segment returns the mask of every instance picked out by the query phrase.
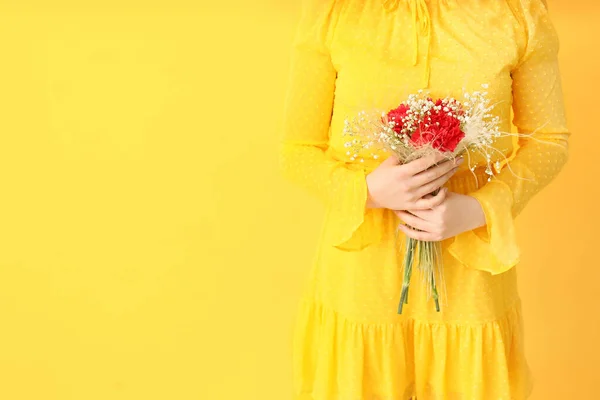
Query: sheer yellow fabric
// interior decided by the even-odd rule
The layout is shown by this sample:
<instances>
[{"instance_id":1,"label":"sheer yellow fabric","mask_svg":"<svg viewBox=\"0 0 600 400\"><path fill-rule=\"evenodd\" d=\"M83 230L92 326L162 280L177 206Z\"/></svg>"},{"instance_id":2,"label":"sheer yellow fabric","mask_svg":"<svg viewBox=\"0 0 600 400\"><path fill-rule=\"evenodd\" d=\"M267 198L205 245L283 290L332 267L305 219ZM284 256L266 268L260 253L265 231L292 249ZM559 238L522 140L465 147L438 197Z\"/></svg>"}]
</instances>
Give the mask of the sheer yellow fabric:
<instances>
[{"instance_id":1,"label":"sheer yellow fabric","mask_svg":"<svg viewBox=\"0 0 600 400\"><path fill-rule=\"evenodd\" d=\"M291 69L285 105L280 155L281 171L285 177L320 200L326 208L325 222L294 330L294 386L297 399L338 400L459 399L465 400L526 399L532 388L532 377L523 354L522 325L515 266L520 259L513 221L532 197L552 181L567 160L569 131L566 127L557 57L558 39L542 0L304 0L291 55ZM484 209L487 225L443 241L445 283L442 313L436 313L420 282L414 279L403 315L395 313L400 294L402 250L395 247L394 234L398 219L390 209L366 209L366 175L378 165L373 161L349 161L342 136L344 120L367 108L390 109L418 89L427 88L434 97L461 96L463 90L478 90L484 82L490 85L488 91L505 131L509 131L511 106L517 131L527 134L514 144L511 138L498 139L496 159L510 158L497 176L487 183L482 155L474 154L446 184L450 190L475 197Z\"/></svg>"},{"instance_id":2,"label":"sheer yellow fabric","mask_svg":"<svg viewBox=\"0 0 600 400\"><path fill-rule=\"evenodd\" d=\"M511 170L504 168L495 180L471 195L478 199L485 209L487 225L485 231L478 235L468 232L458 235L450 249L451 253L471 267L477 268L480 257L489 257L489 262L480 268L500 274L518 263L518 248L515 242L513 220L521 211L532 197L544 187L558 174L568 157L568 138L570 134L566 127L559 70L557 61L558 43L555 32L550 22L544 4L525 4L526 9L514 7L515 14L521 16L527 29L524 55L512 71L513 104L515 116L514 123L520 133L534 133L531 138L521 139L516 157L509 163Z\"/></svg>"}]
</instances>

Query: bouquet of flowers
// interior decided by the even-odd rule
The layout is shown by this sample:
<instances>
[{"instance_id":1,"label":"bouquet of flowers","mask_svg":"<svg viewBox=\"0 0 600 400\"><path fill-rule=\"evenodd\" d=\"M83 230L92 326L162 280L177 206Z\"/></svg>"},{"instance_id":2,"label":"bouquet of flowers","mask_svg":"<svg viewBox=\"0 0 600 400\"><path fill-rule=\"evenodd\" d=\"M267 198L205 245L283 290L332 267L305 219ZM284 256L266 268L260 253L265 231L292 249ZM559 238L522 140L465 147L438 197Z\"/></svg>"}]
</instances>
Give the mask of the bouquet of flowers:
<instances>
[{"instance_id":1,"label":"bouquet of flowers","mask_svg":"<svg viewBox=\"0 0 600 400\"><path fill-rule=\"evenodd\" d=\"M354 118L345 120L344 135L349 138L345 145L348 149L347 154L352 161L364 162L365 158L378 159L381 151L394 154L403 164L436 152L450 159L465 154L471 170L476 168L470 164L470 154L475 151L485 156L488 180L503 167L501 161L491 162L494 151L505 157L503 153L492 146L497 137L514 134L499 131L500 122L499 117L492 114L493 106L487 98L487 84L482 84L483 91L463 92L464 101L449 97L438 99L431 99L422 89L411 95L396 108L388 111L362 111ZM437 311L440 311L438 286L443 285L443 274L441 242L430 242L407 238L403 266L403 281L398 313L402 313L403 305L408 302L408 291L413 268L415 261L427 286L429 297L433 297ZM396 229L396 241L398 242L398 229Z\"/></svg>"}]
</instances>

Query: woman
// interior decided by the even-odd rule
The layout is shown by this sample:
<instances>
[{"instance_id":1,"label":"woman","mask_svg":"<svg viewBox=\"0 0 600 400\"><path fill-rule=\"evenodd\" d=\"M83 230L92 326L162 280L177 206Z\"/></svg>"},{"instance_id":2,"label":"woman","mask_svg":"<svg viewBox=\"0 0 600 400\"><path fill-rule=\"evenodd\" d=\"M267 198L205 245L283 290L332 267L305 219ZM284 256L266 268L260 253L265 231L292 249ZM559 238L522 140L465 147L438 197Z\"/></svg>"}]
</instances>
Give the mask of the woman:
<instances>
[{"instance_id":1,"label":"woman","mask_svg":"<svg viewBox=\"0 0 600 400\"><path fill-rule=\"evenodd\" d=\"M557 57L558 41L543 0L305 0L293 47L291 76L286 101L280 165L285 176L320 199L326 207L326 218L294 328L293 355L295 398L305 400L458 400L519 400L529 398L533 379L524 355L523 323L515 267L520 261L513 220L531 199L557 175L567 160L569 133L566 126ZM393 156L382 162L352 162L345 152L344 120L370 108L389 110L420 89L427 89L433 97L461 97L463 90L478 90L485 82L503 131L510 131L511 107L518 132L534 134L520 137L517 147L510 138L497 139L498 159L512 156L488 182L483 158L477 155L462 164L427 157L401 166ZM401 225L401 234L421 240L442 240L446 296L441 312L436 311L419 280L411 282L410 299L402 314L396 313L402 284L402 256L393 237L400 220L417 230ZM442 185L445 189L433 196L427 194Z\"/></svg>"}]
</instances>

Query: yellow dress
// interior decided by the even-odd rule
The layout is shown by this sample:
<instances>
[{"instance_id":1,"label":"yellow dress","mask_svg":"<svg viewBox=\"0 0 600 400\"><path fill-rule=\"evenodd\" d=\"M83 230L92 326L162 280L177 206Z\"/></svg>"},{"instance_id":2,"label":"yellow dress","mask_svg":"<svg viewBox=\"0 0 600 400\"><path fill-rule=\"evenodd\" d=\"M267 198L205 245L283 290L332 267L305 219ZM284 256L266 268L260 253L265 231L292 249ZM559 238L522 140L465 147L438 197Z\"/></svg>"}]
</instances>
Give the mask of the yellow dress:
<instances>
[{"instance_id":1,"label":"yellow dress","mask_svg":"<svg viewBox=\"0 0 600 400\"><path fill-rule=\"evenodd\" d=\"M543 0L304 0L291 55L291 71L285 106L279 165L285 177L322 201L326 212L314 260L295 321L293 337L293 374L295 400L520 400L529 397L534 382L524 354L524 331L515 270L520 258L513 220L531 199L557 175L568 158L568 138L557 57L558 40ZM452 191L476 197L483 207L487 225L442 241L447 300L439 314L418 280L412 280L409 301L401 315L397 313L402 281L402 252L395 246L394 235L399 219L390 209L366 209L366 177L378 163L350 161L344 146L344 120L370 108L389 110L420 89L428 89L433 97L453 96L460 99L464 90L479 90L484 82L489 84L488 95L497 105L493 112L501 118L503 131L511 131L510 118L520 133L533 133L530 137L497 139L496 147L511 160L488 182L481 158L463 164L446 185Z\"/></svg>"}]
</instances>

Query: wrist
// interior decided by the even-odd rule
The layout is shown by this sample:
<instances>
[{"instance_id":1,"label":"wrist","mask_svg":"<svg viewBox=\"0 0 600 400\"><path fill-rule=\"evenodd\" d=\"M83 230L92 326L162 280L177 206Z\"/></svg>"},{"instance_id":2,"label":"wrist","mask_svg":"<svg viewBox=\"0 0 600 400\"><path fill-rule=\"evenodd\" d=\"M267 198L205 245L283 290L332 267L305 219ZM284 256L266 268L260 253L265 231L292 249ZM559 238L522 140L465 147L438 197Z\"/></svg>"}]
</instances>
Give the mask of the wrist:
<instances>
[{"instance_id":1,"label":"wrist","mask_svg":"<svg viewBox=\"0 0 600 400\"><path fill-rule=\"evenodd\" d=\"M479 228L484 226L487 224L486 217L484 210L481 204L478 199L472 196L469 196L471 200L473 210L471 214L473 217L473 225L474 225L473 229Z\"/></svg>"},{"instance_id":2,"label":"wrist","mask_svg":"<svg viewBox=\"0 0 600 400\"><path fill-rule=\"evenodd\" d=\"M367 193L366 208L369 209L374 208L378 208L378 207L371 194L369 190L367 188Z\"/></svg>"},{"instance_id":3,"label":"wrist","mask_svg":"<svg viewBox=\"0 0 600 400\"><path fill-rule=\"evenodd\" d=\"M379 208L375 200L372 195L372 193L369 187L369 181L368 174L365 178L365 182L367 195L366 206L367 209L375 208Z\"/></svg>"}]
</instances>

